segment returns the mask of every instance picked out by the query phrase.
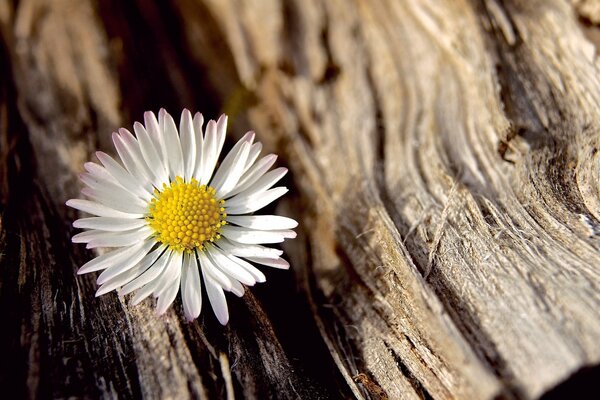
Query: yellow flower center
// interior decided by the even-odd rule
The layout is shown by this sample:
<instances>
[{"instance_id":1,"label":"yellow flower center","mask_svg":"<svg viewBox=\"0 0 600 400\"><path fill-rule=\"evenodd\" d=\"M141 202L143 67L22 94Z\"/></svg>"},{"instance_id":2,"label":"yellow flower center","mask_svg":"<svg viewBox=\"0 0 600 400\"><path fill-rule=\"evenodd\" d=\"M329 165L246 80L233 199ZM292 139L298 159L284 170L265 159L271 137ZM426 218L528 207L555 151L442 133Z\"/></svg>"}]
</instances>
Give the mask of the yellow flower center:
<instances>
[{"instance_id":1,"label":"yellow flower center","mask_svg":"<svg viewBox=\"0 0 600 400\"><path fill-rule=\"evenodd\" d=\"M149 225L156 233L156 240L167 245L173 250L190 252L195 249L202 250L206 241L212 242L221 238L219 232L220 228L226 224L226 214L223 205L225 201L216 199L216 190L209 186L201 185L194 179L189 182L184 182L182 178L178 176L168 185L163 183L163 191L155 189L153 197L149 205L149 215L145 218Z\"/></svg>"}]
</instances>

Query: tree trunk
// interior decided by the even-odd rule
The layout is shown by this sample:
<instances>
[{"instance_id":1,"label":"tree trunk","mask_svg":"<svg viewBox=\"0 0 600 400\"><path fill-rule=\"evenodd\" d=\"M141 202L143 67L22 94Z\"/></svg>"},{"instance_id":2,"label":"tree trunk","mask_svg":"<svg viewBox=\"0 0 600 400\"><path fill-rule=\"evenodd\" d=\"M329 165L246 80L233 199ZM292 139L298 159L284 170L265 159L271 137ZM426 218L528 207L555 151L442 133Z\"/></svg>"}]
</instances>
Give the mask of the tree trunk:
<instances>
[{"instance_id":1,"label":"tree trunk","mask_svg":"<svg viewBox=\"0 0 600 400\"><path fill-rule=\"evenodd\" d=\"M166 2L103 0L1 0L0 5L1 58L0 63L0 309L2 315L0 383L24 397L195 398L533 399L569 392L573 386L591 387L600 377L600 85L596 45L600 43L600 7L596 1L522 0L333 0L186 0ZM111 151L110 132L142 119L142 112L163 107L175 115L185 107L213 118L225 111L230 117L230 131L237 137L249 129L291 169L292 194L279 204L282 213L299 219L298 238L284 246L293 271L267 271L267 284L251 289L242 300L230 298L231 322L222 328L207 309L197 322L185 323L179 303L163 317L156 317L150 300L135 307L113 293L95 299L95 277L74 274L93 254L70 242L76 213L63 205L80 191L76 177L95 150Z\"/></svg>"}]
</instances>

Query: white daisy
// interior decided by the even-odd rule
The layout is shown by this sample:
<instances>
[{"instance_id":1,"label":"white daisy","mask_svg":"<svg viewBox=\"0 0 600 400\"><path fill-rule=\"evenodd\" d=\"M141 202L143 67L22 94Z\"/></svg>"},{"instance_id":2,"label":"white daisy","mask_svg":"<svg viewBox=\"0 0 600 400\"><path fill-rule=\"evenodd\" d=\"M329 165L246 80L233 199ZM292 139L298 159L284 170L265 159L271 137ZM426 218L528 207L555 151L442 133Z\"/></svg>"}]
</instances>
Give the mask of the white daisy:
<instances>
[{"instance_id":1,"label":"white daisy","mask_svg":"<svg viewBox=\"0 0 600 400\"><path fill-rule=\"evenodd\" d=\"M96 281L100 285L97 296L116 290L122 295L136 291L131 303L138 304L151 294L157 297L157 314L163 314L172 303L180 289L185 317L191 321L200 315L202 303L201 285L203 281L213 311L221 324L227 324L229 316L224 290L241 297L244 293L244 286L266 281L265 276L254 264L285 269L290 265L280 257L282 251L261 245L282 242L287 238L294 238L297 222L289 218L272 215L251 215L287 192L287 187L271 187L286 174L287 169L279 168L269 171L277 157L271 154L258 159L263 145L254 142L255 134L249 131L231 150L217 168L218 160L225 141L227 116L209 121L203 131L203 117L198 112L193 118L188 110L183 110L178 131L174 119L162 108L157 117L151 111L144 114L145 125L134 123L135 136L124 128L113 134L113 141L123 165L101 151L96 153L101 164L88 162L80 178L88 186L81 191L88 199L74 199L67 201L66 205L96 216L76 220L72 226L87 230L72 237L73 243L87 243L87 248L111 247L118 248L90 260L78 270L79 274L103 270Z\"/></svg>"}]
</instances>

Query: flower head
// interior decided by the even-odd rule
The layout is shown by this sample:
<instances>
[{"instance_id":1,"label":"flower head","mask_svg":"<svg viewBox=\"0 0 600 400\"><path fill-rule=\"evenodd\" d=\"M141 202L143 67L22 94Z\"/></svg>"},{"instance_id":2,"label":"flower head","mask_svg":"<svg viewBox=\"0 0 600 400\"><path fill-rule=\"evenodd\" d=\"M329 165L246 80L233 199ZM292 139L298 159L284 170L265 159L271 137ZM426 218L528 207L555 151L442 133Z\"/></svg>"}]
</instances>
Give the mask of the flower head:
<instances>
[{"instance_id":1,"label":"flower head","mask_svg":"<svg viewBox=\"0 0 600 400\"><path fill-rule=\"evenodd\" d=\"M227 116L209 121L203 130L203 116L198 113L193 117L187 109L183 111L178 129L172 117L164 110L160 110L158 118L151 112L144 113L145 125L135 122L134 127L135 136L124 128L113 134L113 141L122 164L103 152L96 152L100 164L88 162L80 178L86 186L81 193L89 199L71 199L66 205L95 216L76 220L72 226L87 230L72 237L73 243L86 243L88 248L116 248L89 261L78 270L79 274L99 271L97 296L116 290L123 295L136 291L132 303L137 304L152 294L157 298L157 313L164 314L181 289L184 314L189 321L197 318L201 312L203 284L215 315L222 324L226 324L229 316L224 290L242 297L245 286L265 281L265 276L254 264L285 269L290 265L281 258L282 251L262 245L270 243L278 243L295 236L296 221L282 216L253 214L287 192L285 187L272 187L288 172L284 167L270 170L277 157L271 154L258 159L263 146L254 140L254 132L248 132L229 152L219 165L218 160L225 141Z\"/></svg>"}]
</instances>

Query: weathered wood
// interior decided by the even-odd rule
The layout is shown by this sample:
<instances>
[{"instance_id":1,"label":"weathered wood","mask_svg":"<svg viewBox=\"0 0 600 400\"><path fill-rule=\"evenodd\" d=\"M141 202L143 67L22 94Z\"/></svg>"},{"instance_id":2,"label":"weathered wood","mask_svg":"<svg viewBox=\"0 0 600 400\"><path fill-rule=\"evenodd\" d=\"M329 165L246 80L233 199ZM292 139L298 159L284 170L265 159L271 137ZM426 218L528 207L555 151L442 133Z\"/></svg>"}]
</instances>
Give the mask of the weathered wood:
<instances>
[{"instance_id":1,"label":"weathered wood","mask_svg":"<svg viewBox=\"0 0 600 400\"><path fill-rule=\"evenodd\" d=\"M548 0L372 1L202 1L150 2L30 0L0 4L3 46L0 119L1 257L0 309L5 317L1 340L8 356L2 363L2 383L15 382L23 394L65 396L312 398L539 398L583 367L592 367L583 384L598 379L600 360L600 85L596 55L597 19L593 2ZM177 307L161 319L154 316L150 302L134 308L112 294L94 300L94 278L75 276L75 269L90 255L69 243L69 222L75 216L61 205L78 191L74 175L95 148L109 149L109 132L160 106L229 112L234 134L253 128L269 150L278 152L291 170L292 196L280 207L301 222L298 239L284 246L294 268L291 273L271 272L264 288L255 288L242 300L230 299L233 311L230 326L219 328L208 311L197 323L185 324Z\"/></svg>"}]
</instances>

